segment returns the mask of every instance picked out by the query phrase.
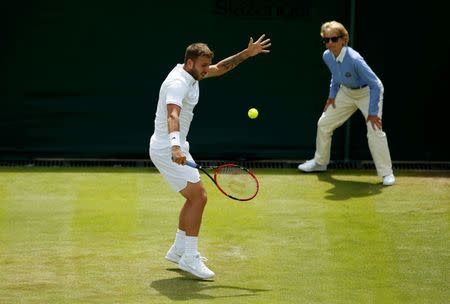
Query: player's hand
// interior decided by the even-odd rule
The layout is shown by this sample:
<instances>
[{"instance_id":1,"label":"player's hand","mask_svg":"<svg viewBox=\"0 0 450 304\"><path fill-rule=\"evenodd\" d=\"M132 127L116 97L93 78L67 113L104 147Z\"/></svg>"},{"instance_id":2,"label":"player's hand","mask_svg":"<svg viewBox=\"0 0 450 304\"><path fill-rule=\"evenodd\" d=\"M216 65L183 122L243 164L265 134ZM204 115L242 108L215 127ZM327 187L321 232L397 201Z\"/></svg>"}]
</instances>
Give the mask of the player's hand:
<instances>
[{"instance_id":1,"label":"player's hand","mask_svg":"<svg viewBox=\"0 0 450 304\"><path fill-rule=\"evenodd\" d=\"M259 39L254 42L252 36L250 39L249 44L248 42L247 54L251 57L261 53L268 53L271 51L267 49L271 46L270 39L267 39L263 40L265 36L265 34L264 34L259 37Z\"/></svg>"},{"instance_id":2,"label":"player's hand","mask_svg":"<svg viewBox=\"0 0 450 304\"><path fill-rule=\"evenodd\" d=\"M373 129L375 130L380 129L378 130L382 130L382 123L381 118L375 115L368 115L367 120L368 123L370 121L371 124Z\"/></svg>"},{"instance_id":3,"label":"player's hand","mask_svg":"<svg viewBox=\"0 0 450 304\"><path fill-rule=\"evenodd\" d=\"M323 112L325 112L330 105L332 105L334 109L335 108L336 108L335 104L335 100L331 98L329 98L326 103L324 107L324 108Z\"/></svg>"},{"instance_id":4,"label":"player's hand","mask_svg":"<svg viewBox=\"0 0 450 304\"><path fill-rule=\"evenodd\" d=\"M171 153L172 151L172 161L180 165L184 165L186 161L186 157L179 146L172 146Z\"/></svg>"}]
</instances>

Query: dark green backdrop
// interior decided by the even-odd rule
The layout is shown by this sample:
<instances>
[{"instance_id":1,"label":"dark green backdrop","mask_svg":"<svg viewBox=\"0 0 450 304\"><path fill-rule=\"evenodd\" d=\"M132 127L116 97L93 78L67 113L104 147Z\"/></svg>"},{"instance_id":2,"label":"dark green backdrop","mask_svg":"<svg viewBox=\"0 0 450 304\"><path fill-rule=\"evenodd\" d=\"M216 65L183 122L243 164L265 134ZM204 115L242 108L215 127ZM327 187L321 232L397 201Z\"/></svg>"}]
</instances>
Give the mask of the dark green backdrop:
<instances>
[{"instance_id":1,"label":"dark green backdrop","mask_svg":"<svg viewBox=\"0 0 450 304\"><path fill-rule=\"evenodd\" d=\"M265 32L272 40L271 54L254 57L222 77L201 81L201 95L189 137L192 152L195 158L302 159L313 157L316 123L328 93L329 73L321 58L324 48L319 38L319 29L322 22L332 19L340 20L350 29L351 1L325 1L215 0L153 3L149 1L57 1L45 0L2 4L1 50L0 157L6 159L46 157L89 158L147 158L148 140L153 130L153 121L160 84L175 64L182 62L185 48L190 43L200 41L208 43L219 60L245 48L250 36L255 38ZM441 37L445 19L442 8L410 3L407 7L394 7L387 1L372 3L356 1L354 46L366 59L385 84L384 123L394 160L449 160L450 150L446 138L439 141L431 140L432 136L446 134L444 105L448 103L449 40ZM350 159L369 159L363 117L357 112L351 120ZM334 159L343 159L345 128L335 132L332 154ZM260 118L250 121L245 114L250 106L260 109Z\"/></svg>"}]
</instances>

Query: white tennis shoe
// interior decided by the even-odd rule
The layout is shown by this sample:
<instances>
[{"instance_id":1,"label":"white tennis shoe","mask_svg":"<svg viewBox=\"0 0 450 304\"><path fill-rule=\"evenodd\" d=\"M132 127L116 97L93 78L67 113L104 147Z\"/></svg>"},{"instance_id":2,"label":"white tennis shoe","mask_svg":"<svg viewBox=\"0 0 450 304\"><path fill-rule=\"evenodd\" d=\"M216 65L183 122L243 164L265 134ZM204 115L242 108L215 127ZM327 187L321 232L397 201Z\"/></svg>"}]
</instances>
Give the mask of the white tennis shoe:
<instances>
[{"instance_id":1,"label":"white tennis shoe","mask_svg":"<svg viewBox=\"0 0 450 304\"><path fill-rule=\"evenodd\" d=\"M304 163L299 165L298 168L300 170L306 172L313 172L326 171L327 169L327 165L321 165L316 163L314 159L310 160L309 160Z\"/></svg>"},{"instance_id":2,"label":"white tennis shoe","mask_svg":"<svg viewBox=\"0 0 450 304\"><path fill-rule=\"evenodd\" d=\"M388 175L383 177L383 185L386 186L391 186L395 184L395 176L392 174Z\"/></svg>"},{"instance_id":3,"label":"white tennis shoe","mask_svg":"<svg viewBox=\"0 0 450 304\"><path fill-rule=\"evenodd\" d=\"M178 267L183 270L190 273L199 278L204 279L211 279L216 274L208 268L204 263L204 258L198 254L194 256L189 256L183 255L179 261L178 263Z\"/></svg>"},{"instance_id":4,"label":"white tennis shoe","mask_svg":"<svg viewBox=\"0 0 450 304\"><path fill-rule=\"evenodd\" d=\"M178 263L182 256L184 252L184 251L179 250L175 245L172 245L165 257L166 259L167 260L174 263Z\"/></svg>"},{"instance_id":5,"label":"white tennis shoe","mask_svg":"<svg viewBox=\"0 0 450 304\"><path fill-rule=\"evenodd\" d=\"M184 250L181 250L174 245L172 245L168 252L167 251L165 258L169 261L178 264L179 261L184 253ZM200 253L197 253L201 256L200 257L204 262L208 260L206 257L200 255Z\"/></svg>"}]
</instances>

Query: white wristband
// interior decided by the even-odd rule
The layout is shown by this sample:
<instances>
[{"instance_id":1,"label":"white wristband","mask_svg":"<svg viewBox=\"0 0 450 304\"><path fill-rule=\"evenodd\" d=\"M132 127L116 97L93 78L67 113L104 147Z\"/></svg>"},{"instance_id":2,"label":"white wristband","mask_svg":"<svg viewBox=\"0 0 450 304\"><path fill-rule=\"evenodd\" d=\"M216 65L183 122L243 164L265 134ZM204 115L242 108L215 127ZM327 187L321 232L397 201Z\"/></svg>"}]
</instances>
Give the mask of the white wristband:
<instances>
[{"instance_id":1,"label":"white wristband","mask_svg":"<svg viewBox=\"0 0 450 304\"><path fill-rule=\"evenodd\" d=\"M178 131L174 131L170 133L169 132L169 137L171 144L171 146L181 146L180 143L180 132Z\"/></svg>"}]
</instances>

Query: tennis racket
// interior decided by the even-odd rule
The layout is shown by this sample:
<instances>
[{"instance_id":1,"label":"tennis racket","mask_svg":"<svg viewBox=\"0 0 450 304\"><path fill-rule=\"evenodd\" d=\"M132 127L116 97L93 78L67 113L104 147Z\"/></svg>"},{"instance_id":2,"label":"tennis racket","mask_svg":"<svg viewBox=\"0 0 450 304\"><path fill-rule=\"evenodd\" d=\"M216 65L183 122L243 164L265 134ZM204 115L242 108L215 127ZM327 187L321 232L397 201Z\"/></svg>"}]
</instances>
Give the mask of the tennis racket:
<instances>
[{"instance_id":1,"label":"tennis racket","mask_svg":"<svg viewBox=\"0 0 450 304\"><path fill-rule=\"evenodd\" d=\"M208 169L213 169L214 171L213 175L210 175L205 168L191 161L187 161L186 165L200 170L206 174L214 183L221 192L232 199L240 201L248 201L254 198L257 194L259 190L259 183L257 177L252 172L245 168L234 164L224 164L217 167L208 167Z\"/></svg>"}]
</instances>

